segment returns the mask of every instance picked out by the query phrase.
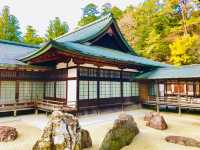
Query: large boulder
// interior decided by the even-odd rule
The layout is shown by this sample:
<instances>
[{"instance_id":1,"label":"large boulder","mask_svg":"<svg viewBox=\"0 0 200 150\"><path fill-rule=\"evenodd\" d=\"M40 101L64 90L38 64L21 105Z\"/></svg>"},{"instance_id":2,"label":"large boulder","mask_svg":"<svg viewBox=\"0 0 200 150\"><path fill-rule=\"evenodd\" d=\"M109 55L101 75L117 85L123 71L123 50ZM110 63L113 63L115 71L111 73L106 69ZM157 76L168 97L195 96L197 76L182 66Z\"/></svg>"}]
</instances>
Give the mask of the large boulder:
<instances>
[{"instance_id":1,"label":"large boulder","mask_svg":"<svg viewBox=\"0 0 200 150\"><path fill-rule=\"evenodd\" d=\"M88 131L84 129L81 129L81 147L82 149L92 147L92 140L90 135Z\"/></svg>"},{"instance_id":2,"label":"large boulder","mask_svg":"<svg viewBox=\"0 0 200 150\"><path fill-rule=\"evenodd\" d=\"M166 121L165 121L164 117L157 113L147 113L144 118L144 121L146 121L146 126L148 126L155 129L164 130L168 128Z\"/></svg>"},{"instance_id":3,"label":"large boulder","mask_svg":"<svg viewBox=\"0 0 200 150\"><path fill-rule=\"evenodd\" d=\"M156 112L149 112L145 114L144 121L149 121L155 116L159 116L160 114Z\"/></svg>"},{"instance_id":4,"label":"large boulder","mask_svg":"<svg viewBox=\"0 0 200 150\"><path fill-rule=\"evenodd\" d=\"M12 141L16 139L18 134L17 135L17 131L16 128L5 126L0 126L0 142L5 142Z\"/></svg>"},{"instance_id":5,"label":"large boulder","mask_svg":"<svg viewBox=\"0 0 200 150\"><path fill-rule=\"evenodd\" d=\"M70 114L65 114L59 111L54 111L51 116L49 121L43 132L42 136L41 137L36 143L33 148L33 150L81 150L81 128L80 126L77 118Z\"/></svg>"},{"instance_id":6,"label":"large boulder","mask_svg":"<svg viewBox=\"0 0 200 150\"><path fill-rule=\"evenodd\" d=\"M169 136L164 139L167 141L167 142L181 145L188 146L199 147L200 149L200 141L194 140L196 139L186 137L178 136Z\"/></svg>"},{"instance_id":7,"label":"large boulder","mask_svg":"<svg viewBox=\"0 0 200 150\"><path fill-rule=\"evenodd\" d=\"M136 123L131 115L123 114L121 114L115 121L113 126L106 135L100 147L100 150L119 150L123 147L130 144L135 136L139 133L139 130Z\"/></svg>"}]
</instances>

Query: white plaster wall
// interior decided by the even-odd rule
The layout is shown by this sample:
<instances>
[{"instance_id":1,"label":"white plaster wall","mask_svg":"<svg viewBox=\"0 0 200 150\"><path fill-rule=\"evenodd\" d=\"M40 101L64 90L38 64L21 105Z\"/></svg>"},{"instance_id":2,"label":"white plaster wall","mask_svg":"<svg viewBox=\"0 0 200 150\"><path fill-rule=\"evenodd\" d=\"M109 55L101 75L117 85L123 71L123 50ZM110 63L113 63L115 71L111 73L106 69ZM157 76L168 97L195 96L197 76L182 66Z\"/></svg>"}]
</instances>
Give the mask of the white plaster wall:
<instances>
[{"instance_id":1,"label":"white plaster wall","mask_svg":"<svg viewBox=\"0 0 200 150\"><path fill-rule=\"evenodd\" d=\"M87 64L81 64L80 66L93 68L97 68L97 66L94 66L96 65L85 63Z\"/></svg>"},{"instance_id":2,"label":"white plaster wall","mask_svg":"<svg viewBox=\"0 0 200 150\"><path fill-rule=\"evenodd\" d=\"M117 70L121 70L121 69L117 67L108 66L104 66L100 68L102 69L106 69Z\"/></svg>"},{"instance_id":3,"label":"white plaster wall","mask_svg":"<svg viewBox=\"0 0 200 150\"><path fill-rule=\"evenodd\" d=\"M72 107L76 107L76 103L77 97L76 99L77 87L77 81L75 80L68 80L68 84L67 93L68 91L67 98L67 104Z\"/></svg>"},{"instance_id":4,"label":"white plaster wall","mask_svg":"<svg viewBox=\"0 0 200 150\"><path fill-rule=\"evenodd\" d=\"M139 72L138 71L137 69L123 69L123 71L135 72Z\"/></svg>"},{"instance_id":5,"label":"white plaster wall","mask_svg":"<svg viewBox=\"0 0 200 150\"><path fill-rule=\"evenodd\" d=\"M69 78L73 77L77 77L77 68L71 68L73 69L68 69L68 76Z\"/></svg>"},{"instance_id":6,"label":"white plaster wall","mask_svg":"<svg viewBox=\"0 0 200 150\"><path fill-rule=\"evenodd\" d=\"M57 69L67 68L67 63L61 62L62 63L58 63L56 66L56 70Z\"/></svg>"},{"instance_id":7,"label":"white plaster wall","mask_svg":"<svg viewBox=\"0 0 200 150\"><path fill-rule=\"evenodd\" d=\"M68 67L72 67L77 66L73 61L72 59L71 59L68 64Z\"/></svg>"}]
</instances>

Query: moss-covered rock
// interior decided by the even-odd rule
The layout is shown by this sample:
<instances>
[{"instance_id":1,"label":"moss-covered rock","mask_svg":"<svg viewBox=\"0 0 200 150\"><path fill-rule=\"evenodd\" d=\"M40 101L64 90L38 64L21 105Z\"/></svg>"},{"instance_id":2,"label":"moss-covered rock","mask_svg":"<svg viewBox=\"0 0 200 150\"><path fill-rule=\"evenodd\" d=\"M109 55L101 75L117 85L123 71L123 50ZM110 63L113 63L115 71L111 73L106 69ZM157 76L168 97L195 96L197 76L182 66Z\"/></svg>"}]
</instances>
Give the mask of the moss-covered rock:
<instances>
[{"instance_id":1,"label":"moss-covered rock","mask_svg":"<svg viewBox=\"0 0 200 150\"><path fill-rule=\"evenodd\" d=\"M92 140L90 135L88 131L84 129L81 129L81 147L82 149L92 147Z\"/></svg>"},{"instance_id":2,"label":"moss-covered rock","mask_svg":"<svg viewBox=\"0 0 200 150\"><path fill-rule=\"evenodd\" d=\"M115 120L113 127L106 135L100 147L100 150L119 150L123 147L130 144L135 136L139 133L139 130L136 123L131 115L124 114L120 114L122 115L119 115L118 119Z\"/></svg>"}]
</instances>

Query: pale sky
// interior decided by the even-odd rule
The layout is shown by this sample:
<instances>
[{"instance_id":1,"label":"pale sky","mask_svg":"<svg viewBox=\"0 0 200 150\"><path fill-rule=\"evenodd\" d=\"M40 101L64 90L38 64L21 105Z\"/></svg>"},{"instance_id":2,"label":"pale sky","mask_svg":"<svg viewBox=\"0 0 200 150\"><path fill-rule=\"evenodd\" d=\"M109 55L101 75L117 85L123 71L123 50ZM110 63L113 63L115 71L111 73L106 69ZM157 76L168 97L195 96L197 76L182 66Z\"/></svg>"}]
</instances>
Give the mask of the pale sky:
<instances>
[{"instance_id":1,"label":"pale sky","mask_svg":"<svg viewBox=\"0 0 200 150\"><path fill-rule=\"evenodd\" d=\"M0 0L0 10L2 10L3 6L8 5L10 8L11 14L14 14L18 19L20 23L21 31L22 29L23 33L27 25L31 25L37 30L40 35L44 34L46 30L50 20L54 19L56 17L60 17L62 21L66 21L68 24L71 30L76 27L76 25L82 14L82 12L81 8L82 8L89 3L94 3L99 6L108 2L112 4L112 6L116 6L123 10L124 9L129 5L136 5L140 3L140 2L145 0Z\"/></svg>"}]
</instances>

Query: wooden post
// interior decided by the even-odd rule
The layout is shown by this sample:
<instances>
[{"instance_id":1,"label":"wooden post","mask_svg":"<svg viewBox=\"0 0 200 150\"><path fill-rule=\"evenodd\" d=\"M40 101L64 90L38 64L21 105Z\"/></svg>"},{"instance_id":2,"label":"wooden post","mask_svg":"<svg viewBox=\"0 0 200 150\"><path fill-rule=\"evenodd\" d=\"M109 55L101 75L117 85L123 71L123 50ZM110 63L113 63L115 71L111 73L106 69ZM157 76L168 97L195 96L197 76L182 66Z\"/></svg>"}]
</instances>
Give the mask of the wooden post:
<instances>
[{"instance_id":1,"label":"wooden post","mask_svg":"<svg viewBox=\"0 0 200 150\"><path fill-rule=\"evenodd\" d=\"M38 109L36 107L35 111L35 115L38 115Z\"/></svg>"},{"instance_id":2,"label":"wooden post","mask_svg":"<svg viewBox=\"0 0 200 150\"><path fill-rule=\"evenodd\" d=\"M159 84L157 80L156 83L156 110L159 114L160 109L159 100Z\"/></svg>"},{"instance_id":3,"label":"wooden post","mask_svg":"<svg viewBox=\"0 0 200 150\"><path fill-rule=\"evenodd\" d=\"M123 91L123 67L120 71L120 92L122 104L122 113L124 110L124 104Z\"/></svg>"},{"instance_id":4,"label":"wooden post","mask_svg":"<svg viewBox=\"0 0 200 150\"><path fill-rule=\"evenodd\" d=\"M180 92L180 83L178 81L178 112L181 117L181 105Z\"/></svg>"},{"instance_id":5,"label":"wooden post","mask_svg":"<svg viewBox=\"0 0 200 150\"><path fill-rule=\"evenodd\" d=\"M12 113L14 113L14 117L16 117L17 113L17 110L13 110L15 111Z\"/></svg>"},{"instance_id":6,"label":"wooden post","mask_svg":"<svg viewBox=\"0 0 200 150\"><path fill-rule=\"evenodd\" d=\"M101 110L100 112L100 78L99 80L100 76L100 66L98 66L97 69L97 115L100 114Z\"/></svg>"},{"instance_id":7,"label":"wooden post","mask_svg":"<svg viewBox=\"0 0 200 150\"><path fill-rule=\"evenodd\" d=\"M178 95L178 112L181 117L181 106L180 93Z\"/></svg>"}]
</instances>

